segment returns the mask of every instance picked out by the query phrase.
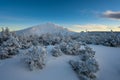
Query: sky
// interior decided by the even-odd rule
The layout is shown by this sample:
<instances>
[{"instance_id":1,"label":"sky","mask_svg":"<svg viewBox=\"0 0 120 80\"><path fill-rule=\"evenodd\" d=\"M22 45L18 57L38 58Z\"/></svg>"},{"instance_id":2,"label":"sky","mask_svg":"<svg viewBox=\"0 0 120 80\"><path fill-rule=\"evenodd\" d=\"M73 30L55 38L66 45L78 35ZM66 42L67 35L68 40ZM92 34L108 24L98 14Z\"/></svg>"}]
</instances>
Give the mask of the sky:
<instances>
[{"instance_id":1,"label":"sky","mask_svg":"<svg viewBox=\"0 0 120 80\"><path fill-rule=\"evenodd\" d=\"M17 30L22 29L36 25L49 22L61 25L62 26L66 27L73 31L78 31L76 32L88 30L89 31L104 31L109 30L120 31L120 0L0 0L0 27L8 27L13 30Z\"/></svg>"}]
</instances>

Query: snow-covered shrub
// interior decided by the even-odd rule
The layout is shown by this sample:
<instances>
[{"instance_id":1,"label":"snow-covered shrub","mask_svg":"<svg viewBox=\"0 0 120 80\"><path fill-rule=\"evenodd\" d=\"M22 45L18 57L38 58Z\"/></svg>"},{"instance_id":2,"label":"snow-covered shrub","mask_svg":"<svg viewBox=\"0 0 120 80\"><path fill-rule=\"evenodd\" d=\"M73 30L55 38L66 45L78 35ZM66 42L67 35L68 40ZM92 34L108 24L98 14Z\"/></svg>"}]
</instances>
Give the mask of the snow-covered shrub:
<instances>
[{"instance_id":1,"label":"snow-covered shrub","mask_svg":"<svg viewBox=\"0 0 120 80\"><path fill-rule=\"evenodd\" d=\"M62 41L66 42L67 43L74 41L75 40L72 40L70 35L65 35L62 37Z\"/></svg>"},{"instance_id":2,"label":"snow-covered shrub","mask_svg":"<svg viewBox=\"0 0 120 80\"><path fill-rule=\"evenodd\" d=\"M62 41L61 40L60 36L55 36L54 38L53 36L52 45L58 44Z\"/></svg>"},{"instance_id":3,"label":"snow-covered shrub","mask_svg":"<svg viewBox=\"0 0 120 80\"><path fill-rule=\"evenodd\" d=\"M27 64L30 70L39 69L41 69L45 66L46 62L46 57L47 53L45 48L40 46L33 46L33 47L29 49L26 55L27 55L25 59L25 61Z\"/></svg>"},{"instance_id":4,"label":"snow-covered shrub","mask_svg":"<svg viewBox=\"0 0 120 80\"><path fill-rule=\"evenodd\" d=\"M27 40L27 41L31 42L31 45L38 46L39 44L39 36L37 35L30 35Z\"/></svg>"},{"instance_id":5,"label":"snow-covered shrub","mask_svg":"<svg viewBox=\"0 0 120 80\"><path fill-rule=\"evenodd\" d=\"M82 48L79 52L81 53L80 54L79 56L82 61L85 61L90 58L93 58L95 54L95 51L91 50L93 49L85 45L83 50Z\"/></svg>"},{"instance_id":6,"label":"snow-covered shrub","mask_svg":"<svg viewBox=\"0 0 120 80\"><path fill-rule=\"evenodd\" d=\"M52 34L46 33L48 34L42 34L39 38L39 43L46 46L48 45L52 45L59 44L62 38L62 37L55 35L57 34Z\"/></svg>"},{"instance_id":7,"label":"snow-covered shrub","mask_svg":"<svg viewBox=\"0 0 120 80\"><path fill-rule=\"evenodd\" d=\"M1 37L1 42L6 41L10 35L11 34L9 30L9 28L2 28L1 34L0 39Z\"/></svg>"},{"instance_id":8,"label":"snow-covered shrub","mask_svg":"<svg viewBox=\"0 0 120 80\"><path fill-rule=\"evenodd\" d=\"M79 53L80 48L81 44L81 43L74 41L72 41L68 43L64 42L63 41L60 45L61 50L64 54L73 55L78 55Z\"/></svg>"},{"instance_id":9,"label":"snow-covered shrub","mask_svg":"<svg viewBox=\"0 0 120 80\"><path fill-rule=\"evenodd\" d=\"M76 41L80 41L84 42L88 44L94 44L99 45L99 44L107 46L115 47L119 47L120 45L120 33L119 32L115 32L111 31L112 32L82 32L78 34L77 32L75 37L73 37L74 35L72 37L72 39L75 39Z\"/></svg>"},{"instance_id":10,"label":"snow-covered shrub","mask_svg":"<svg viewBox=\"0 0 120 80\"><path fill-rule=\"evenodd\" d=\"M0 59L3 59L10 58L9 54L8 56L8 51L4 48L0 47Z\"/></svg>"},{"instance_id":11,"label":"snow-covered shrub","mask_svg":"<svg viewBox=\"0 0 120 80\"><path fill-rule=\"evenodd\" d=\"M24 34L19 36L18 37L21 47L21 49L27 49L31 47L32 45L32 43L30 37L31 36L27 36Z\"/></svg>"},{"instance_id":12,"label":"snow-covered shrub","mask_svg":"<svg viewBox=\"0 0 120 80\"><path fill-rule=\"evenodd\" d=\"M46 34L42 34L41 37L40 35L38 40L41 45L46 45L44 46L51 45L53 41L53 37L55 37L51 34L47 33Z\"/></svg>"},{"instance_id":13,"label":"snow-covered shrub","mask_svg":"<svg viewBox=\"0 0 120 80\"><path fill-rule=\"evenodd\" d=\"M99 66L98 63L94 58L95 53L92 49L87 46L85 46L85 47L81 52L79 55L80 56L78 61L75 61L71 60L70 63L73 69L78 75L80 79L81 80L95 80L96 78L96 77L95 73L99 70Z\"/></svg>"},{"instance_id":14,"label":"snow-covered shrub","mask_svg":"<svg viewBox=\"0 0 120 80\"><path fill-rule=\"evenodd\" d=\"M62 52L65 52L66 50L67 43L66 42L62 42L59 44Z\"/></svg>"},{"instance_id":15,"label":"snow-covered shrub","mask_svg":"<svg viewBox=\"0 0 120 80\"><path fill-rule=\"evenodd\" d=\"M11 35L10 35L8 40L4 42L3 42L2 46L6 48L8 48L9 55L10 54L15 54L16 53L15 49L16 50L21 47L19 43L19 40L18 39Z\"/></svg>"},{"instance_id":16,"label":"snow-covered shrub","mask_svg":"<svg viewBox=\"0 0 120 80\"><path fill-rule=\"evenodd\" d=\"M55 46L52 50L53 51L51 51L53 56L57 57L62 55L63 54L59 46Z\"/></svg>"},{"instance_id":17,"label":"snow-covered shrub","mask_svg":"<svg viewBox=\"0 0 120 80\"><path fill-rule=\"evenodd\" d=\"M7 37L9 38L5 41L3 41L3 43L1 45L0 49L1 53L0 56L3 57L3 55L5 59L5 55L7 59L8 57L9 55L9 57L18 53L18 48L19 50L20 46L18 38L13 36L12 33Z\"/></svg>"}]
</instances>

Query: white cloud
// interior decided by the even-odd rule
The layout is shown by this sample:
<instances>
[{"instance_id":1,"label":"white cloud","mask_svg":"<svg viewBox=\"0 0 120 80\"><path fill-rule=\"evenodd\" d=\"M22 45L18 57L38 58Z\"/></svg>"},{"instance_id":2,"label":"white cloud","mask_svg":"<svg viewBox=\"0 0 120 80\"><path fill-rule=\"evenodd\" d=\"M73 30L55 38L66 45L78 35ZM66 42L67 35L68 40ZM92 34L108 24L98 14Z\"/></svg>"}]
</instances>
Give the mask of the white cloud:
<instances>
[{"instance_id":1,"label":"white cloud","mask_svg":"<svg viewBox=\"0 0 120 80\"><path fill-rule=\"evenodd\" d=\"M110 31L111 30L116 31L120 31L120 28L118 27L112 27L104 25L98 24L89 24L85 25L72 25L69 29L69 30L77 32L83 31L87 31L85 30L90 31Z\"/></svg>"}]
</instances>

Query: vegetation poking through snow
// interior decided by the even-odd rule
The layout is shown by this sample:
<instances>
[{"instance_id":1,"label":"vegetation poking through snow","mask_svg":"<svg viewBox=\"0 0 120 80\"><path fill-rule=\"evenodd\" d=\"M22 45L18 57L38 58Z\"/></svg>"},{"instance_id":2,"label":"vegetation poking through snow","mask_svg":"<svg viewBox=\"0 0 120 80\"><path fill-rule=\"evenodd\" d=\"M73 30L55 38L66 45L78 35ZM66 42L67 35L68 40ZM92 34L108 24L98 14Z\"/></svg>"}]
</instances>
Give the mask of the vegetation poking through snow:
<instances>
[{"instance_id":1,"label":"vegetation poking through snow","mask_svg":"<svg viewBox=\"0 0 120 80\"><path fill-rule=\"evenodd\" d=\"M116 47L120 47L120 33L119 32L115 32L111 31L112 32L82 32L78 34L78 33L72 36L72 39L76 39L75 40L84 42L88 44L104 45L107 46Z\"/></svg>"},{"instance_id":2,"label":"vegetation poking through snow","mask_svg":"<svg viewBox=\"0 0 120 80\"><path fill-rule=\"evenodd\" d=\"M58 57L62 55L63 54L59 46L55 46L52 50L53 51L51 51L53 56Z\"/></svg>"},{"instance_id":3,"label":"vegetation poking through snow","mask_svg":"<svg viewBox=\"0 0 120 80\"><path fill-rule=\"evenodd\" d=\"M59 33L57 34L49 34L49 33L41 35L42 36L34 35L26 36L25 34L21 36L16 35L11 32L10 33L8 28L1 32L0 39L0 52L1 50L0 57L2 59L11 57L9 56L11 55L15 55L20 52L17 51L23 50L24 54L24 62L29 66L27 67L31 70L38 69L43 69L46 63L46 60L47 52L45 48L46 47L50 45L54 46L51 52L53 56L58 57L62 55L63 54L72 55L76 55L80 57L79 61L70 61L70 63L76 72L78 73L79 77L87 79L87 80L95 78L95 72L99 71L98 70L98 64L94 58L95 52L90 48L84 44L79 41L79 37L77 38L73 38L70 34L66 34L64 35ZM83 47L84 45L84 49Z\"/></svg>"},{"instance_id":4,"label":"vegetation poking through snow","mask_svg":"<svg viewBox=\"0 0 120 80\"><path fill-rule=\"evenodd\" d=\"M27 64L30 70L39 69L41 69L45 66L46 62L46 56L47 54L46 49L40 46L33 46L27 51L26 55L28 56L25 57L25 61Z\"/></svg>"},{"instance_id":5,"label":"vegetation poking through snow","mask_svg":"<svg viewBox=\"0 0 120 80\"><path fill-rule=\"evenodd\" d=\"M63 53L70 55L78 55L80 50L81 44L80 42L72 41L71 39L71 41L67 43L63 42L60 44L60 47Z\"/></svg>"},{"instance_id":6,"label":"vegetation poking through snow","mask_svg":"<svg viewBox=\"0 0 120 80\"><path fill-rule=\"evenodd\" d=\"M85 48L81 50L81 52L79 56L79 60L77 61L75 61L71 60L70 63L73 69L78 75L80 79L81 80L95 80L96 78L96 77L95 73L99 70L99 66L97 61L96 61L94 57L95 53L90 47L86 46L85 47Z\"/></svg>"},{"instance_id":7,"label":"vegetation poking through snow","mask_svg":"<svg viewBox=\"0 0 120 80\"><path fill-rule=\"evenodd\" d=\"M13 55L17 54L18 53L18 49L21 47L19 43L19 41L14 32L9 32L9 29L8 28L4 29L2 27L2 30L0 38L0 59L3 59L11 57Z\"/></svg>"}]
</instances>

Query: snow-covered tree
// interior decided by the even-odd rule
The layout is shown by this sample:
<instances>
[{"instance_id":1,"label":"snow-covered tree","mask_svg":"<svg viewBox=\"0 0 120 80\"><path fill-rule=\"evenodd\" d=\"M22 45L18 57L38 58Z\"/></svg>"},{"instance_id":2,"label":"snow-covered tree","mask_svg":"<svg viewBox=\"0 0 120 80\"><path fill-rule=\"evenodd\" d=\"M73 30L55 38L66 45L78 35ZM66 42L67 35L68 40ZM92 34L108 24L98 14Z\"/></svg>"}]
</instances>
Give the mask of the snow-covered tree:
<instances>
[{"instance_id":1,"label":"snow-covered tree","mask_svg":"<svg viewBox=\"0 0 120 80\"><path fill-rule=\"evenodd\" d=\"M93 49L91 48L86 45L85 44L84 49L82 49L78 52L80 52L80 55L79 56L82 61L85 61L90 58L93 58L95 54L95 51L91 50Z\"/></svg>"},{"instance_id":2,"label":"snow-covered tree","mask_svg":"<svg viewBox=\"0 0 120 80\"><path fill-rule=\"evenodd\" d=\"M18 52L19 47L20 48L19 40L15 33L16 32L10 32L8 28L4 29L3 27L2 30L2 31L0 35L0 55L1 59L8 58L13 55L17 54Z\"/></svg>"},{"instance_id":3,"label":"snow-covered tree","mask_svg":"<svg viewBox=\"0 0 120 80\"><path fill-rule=\"evenodd\" d=\"M25 34L18 36L20 43L22 49L27 49L31 47L32 45L32 43L30 37L25 35Z\"/></svg>"},{"instance_id":4,"label":"snow-covered tree","mask_svg":"<svg viewBox=\"0 0 120 80\"><path fill-rule=\"evenodd\" d=\"M78 55L79 53L80 48L81 44L81 43L74 41L72 41L68 43L64 42L63 41L60 45L61 50L64 54L73 55Z\"/></svg>"},{"instance_id":5,"label":"snow-covered tree","mask_svg":"<svg viewBox=\"0 0 120 80\"><path fill-rule=\"evenodd\" d=\"M7 40L9 37L11 33L10 34L9 28L2 28L1 34L0 37L0 43L2 43L2 42Z\"/></svg>"},{"instance_id":6,"label":"snow-covered tree","mask_svg":"<svg viewBox=\"0 0 120 80\"><path fill-rule=\"evenodd\" d=\"M7 54L9 54L7 48L0 47L0 59L4 59L9 58L11 57Z\"/></svg>"},{"instance_id":7,"label":"snow-covered tree","mask_svg":"<svg viewBox=\"0 0 120 80\"><path fill-rule=\"evenodd\" d=\"M73 37L75 35L72 35L72 40L73 39L77 41L81 41L86 43L89 44L95 44L99 45L99 44L107 46L115 47L119 47L120 45L120 38L119 34L120 36L119 32L115 32L111 31L112 32L81 32L79 35L77 32L75 37Z\"/></svg>"},{"instance_id":8,"label":"snow-covered tree","mask_svg":"<svg viewBox=\"0 0 120 80\"><path fill-rule=\"evenodd\" d=\"M46 62L46 57L47 53L45 48L40 46L32 46L28 51L26 55L25 61L27 64L30 70L39 69L41 69L45 66Z\"/></svg>"},{"instance_id":9,"label":"snow-covered tree","mask_svg":"<svg viewBox=\"0 0 120 80\"><path fill-rule=\"evenodd\" d=\"M81 50L81 53L79 55L79 59L80 60L76 61L71 60L70 63L73 68L73 69L78 75L80 79L81 80L95 80L96 78L96 77L95 73L99 70L99 66L97 61L96 61L94 57L95 53L92 49L87 46L85 46L85 48Z\"/></svg>"},{"instance_id":10,"label":"snow-covered tree","mask_svg":"<svg viewBox=\"0 0 120 80\"><path fill-rule=\"evenodd\" d=\"M53 56L57 57L62 55L63 54L59 46L55 46L52 50L53 51L51 51Z\"/></svg>"},{"instance_id":11,"label":"snow-covered tree","mask_svg":"<svg viewBox=\"0 0 120 80\"><path fill-rule=\"evenodd\" d=\"M2 43L0 48L1 52L2 55L0 56L5 55L6 55L6 59L8 55L10 55L8 56L14 55L18 53L18 49L21 47L19 43L19 41L17 37L12 36L12 35L11 33L7 40Z\"/></svg>"}]
</instances>

